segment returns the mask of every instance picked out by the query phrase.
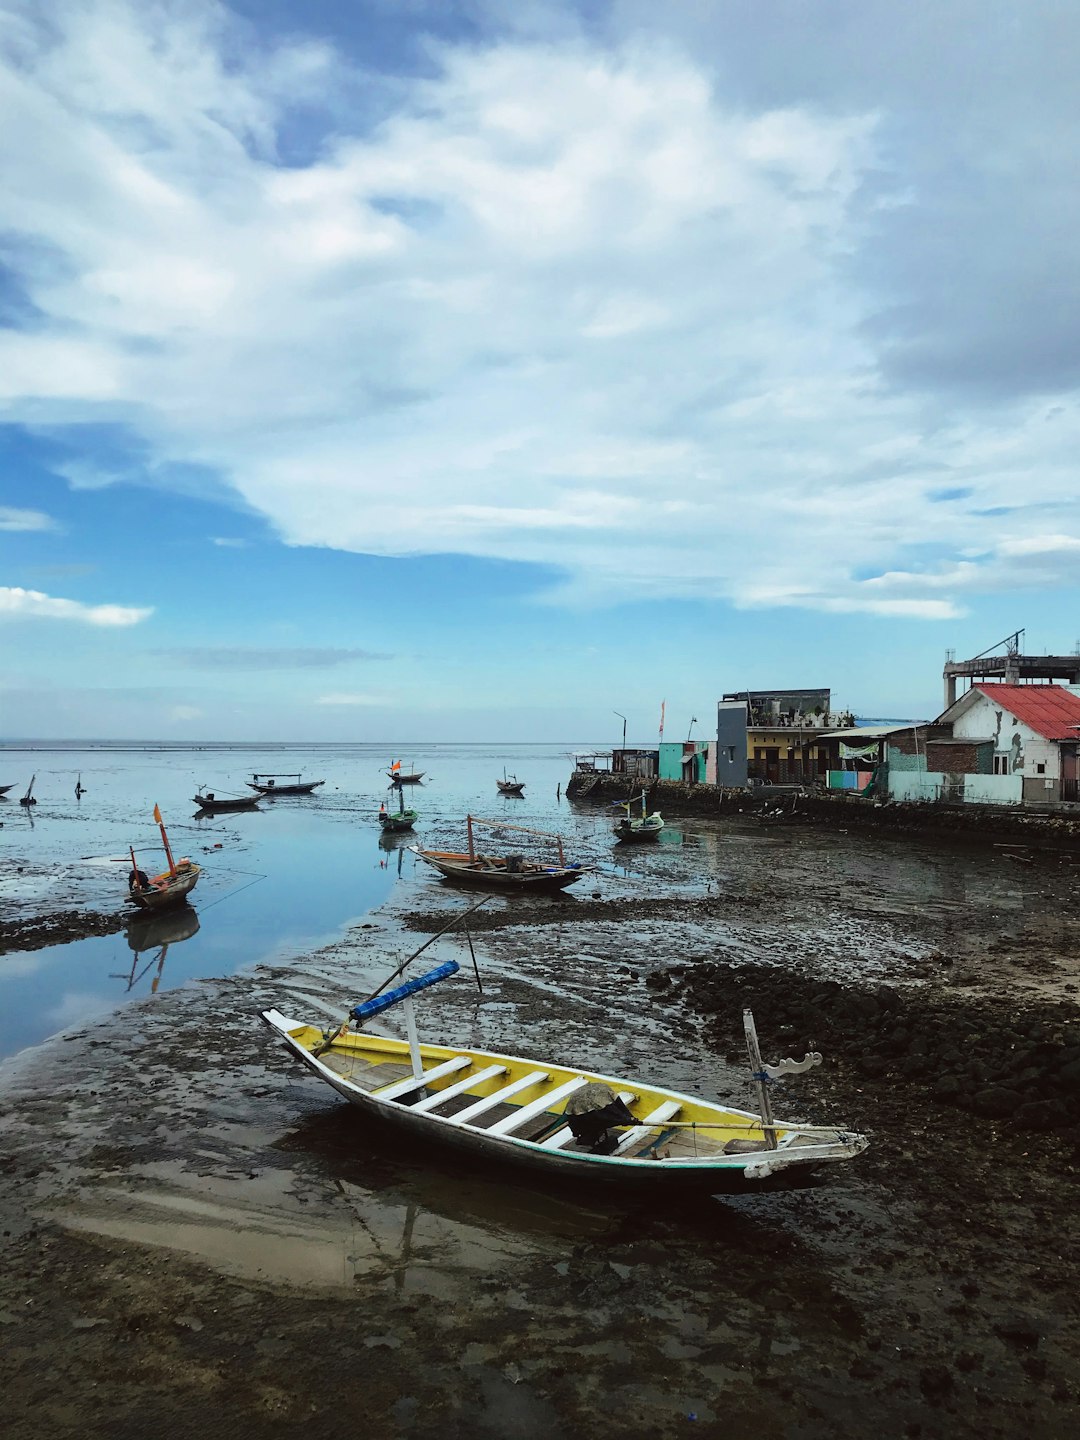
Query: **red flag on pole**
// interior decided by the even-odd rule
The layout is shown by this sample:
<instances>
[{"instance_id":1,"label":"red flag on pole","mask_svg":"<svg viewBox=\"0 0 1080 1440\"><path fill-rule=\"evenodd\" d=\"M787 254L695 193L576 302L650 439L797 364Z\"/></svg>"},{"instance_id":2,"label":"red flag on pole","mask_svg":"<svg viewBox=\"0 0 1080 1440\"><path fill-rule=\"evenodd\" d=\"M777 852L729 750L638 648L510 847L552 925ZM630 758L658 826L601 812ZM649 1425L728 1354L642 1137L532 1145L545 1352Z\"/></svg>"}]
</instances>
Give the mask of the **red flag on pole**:
<instances>
[{"instance_id":1,"label":"red flag on pole","mask_svg":"<svg viewBox=\"0 0 1080 1440\"><path fill-rule=\"evenodd\" d=\"M659 729L659 738L662 743L664 730L664 720L666 704L666 699L662 702Z\"/></svg>"}]
</instances>

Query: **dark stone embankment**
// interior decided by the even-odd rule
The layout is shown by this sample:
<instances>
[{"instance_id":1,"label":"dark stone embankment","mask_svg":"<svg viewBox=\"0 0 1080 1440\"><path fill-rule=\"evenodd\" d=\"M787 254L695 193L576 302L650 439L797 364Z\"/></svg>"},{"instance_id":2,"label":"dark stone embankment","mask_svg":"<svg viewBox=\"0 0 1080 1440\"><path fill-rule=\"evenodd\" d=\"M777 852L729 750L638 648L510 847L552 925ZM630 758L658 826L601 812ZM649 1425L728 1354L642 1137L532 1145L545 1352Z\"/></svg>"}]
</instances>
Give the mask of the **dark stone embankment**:
<instances>
[{"instance_id":1,"label":"dark stone embankment","mask_svg":"<svg viewBox=\"0 0 1080 1440\"><path fill-rule=\"evenodd\" d=\"M608 806L645 792L648 808L667 815L721 819L742 816L768 824L799 824L946 839L985 845L1012 839L1021 847L1080 850L1080 805L1075 815L1067 810L1036 811L1018 807L930 803L910 804L884 803L853 794L787 786L763 786L740 790L665 780L633 781L627 777L576 771L567 785L566 796L575 803Z\"/></svg>"},{"instance_id":2,"label":"dark stone embankment","mask_svg":"<svg viewBox=\"0 0 1080 1440\"><path fill-rule=\"evenodd\" d=\"M121 931L132 918L132 914L118 913L101 913L67 910L45 915L0 922L0 955L25 952L94 936L108 935Z\"/></svg>"}]
</instances>

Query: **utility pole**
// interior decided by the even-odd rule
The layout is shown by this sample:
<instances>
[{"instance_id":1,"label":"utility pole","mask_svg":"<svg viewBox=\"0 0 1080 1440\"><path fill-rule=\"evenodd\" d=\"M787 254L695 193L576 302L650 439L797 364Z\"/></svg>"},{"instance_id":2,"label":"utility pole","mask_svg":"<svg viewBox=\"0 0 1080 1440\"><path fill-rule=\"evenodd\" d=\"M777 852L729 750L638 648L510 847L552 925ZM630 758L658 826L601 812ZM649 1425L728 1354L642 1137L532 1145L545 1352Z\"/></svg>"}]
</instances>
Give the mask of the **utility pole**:
<instances>
[{"instance_id":1,"label":"utility pole","mask_svg":"<svg viewBox=\"0 0 1080 1440\"><path fill-rule=\"evenodd\" d=\"M623 725L622 748L625 752L626 744L626 729L627 721L625 716L620 713L622 712L613 711L613 713L623 720Z\"/></svg>"}]
</instances>

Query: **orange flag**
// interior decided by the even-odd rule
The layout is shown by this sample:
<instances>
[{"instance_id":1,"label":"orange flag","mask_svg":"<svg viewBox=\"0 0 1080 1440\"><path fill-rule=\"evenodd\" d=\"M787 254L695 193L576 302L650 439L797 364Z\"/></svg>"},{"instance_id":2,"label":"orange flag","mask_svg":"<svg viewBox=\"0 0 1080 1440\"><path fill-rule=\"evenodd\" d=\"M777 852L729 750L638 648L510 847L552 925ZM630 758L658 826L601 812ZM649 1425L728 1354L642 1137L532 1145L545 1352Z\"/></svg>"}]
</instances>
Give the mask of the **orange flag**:
<instances>
[{"instance_id":1,"label":"orange flag","mask_svg":"<svg viewBox=\"0 0 1080 1440\"><path fill-rule=\"evenodd\" d=\"M393 762L391 767L393 771L399 770L401 767L401 763L402 762L398 761Z\"/></svg>"}]
</instances>

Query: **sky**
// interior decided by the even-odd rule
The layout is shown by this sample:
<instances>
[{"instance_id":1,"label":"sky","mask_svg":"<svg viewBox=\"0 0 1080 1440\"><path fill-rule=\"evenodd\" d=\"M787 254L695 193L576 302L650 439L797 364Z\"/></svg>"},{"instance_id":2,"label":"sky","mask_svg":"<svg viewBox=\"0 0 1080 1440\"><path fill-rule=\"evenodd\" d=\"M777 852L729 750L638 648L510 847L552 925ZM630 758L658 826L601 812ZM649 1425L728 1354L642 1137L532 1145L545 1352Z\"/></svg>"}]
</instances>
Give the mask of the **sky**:
<instances>
[{"instance_id":1,"label":"sky","mask_svg":"<svg viewBox=\"0 0 1080 1440\"><path fill-rule=\"evenodd\" d=\"M1028 654L1079 648L1080 262L1080 12L1055 0L773 0L671 0L353 0L0 0L0 738L607 741L652 742L665 700L668 739L709 732L715 701L728 690L831 686L836 705L870 718L936 715L947 649L966 659L1022 627Z\"/></svg>"}]
</instances>

